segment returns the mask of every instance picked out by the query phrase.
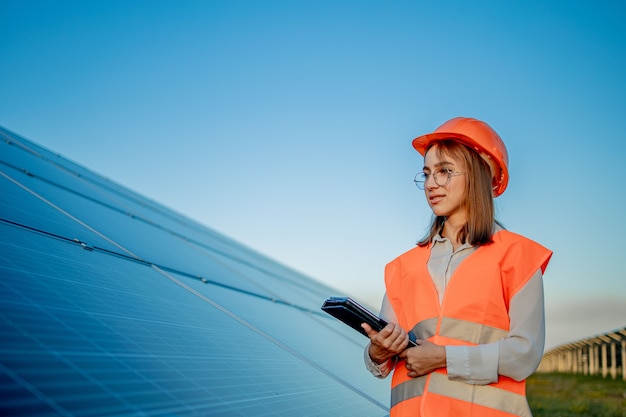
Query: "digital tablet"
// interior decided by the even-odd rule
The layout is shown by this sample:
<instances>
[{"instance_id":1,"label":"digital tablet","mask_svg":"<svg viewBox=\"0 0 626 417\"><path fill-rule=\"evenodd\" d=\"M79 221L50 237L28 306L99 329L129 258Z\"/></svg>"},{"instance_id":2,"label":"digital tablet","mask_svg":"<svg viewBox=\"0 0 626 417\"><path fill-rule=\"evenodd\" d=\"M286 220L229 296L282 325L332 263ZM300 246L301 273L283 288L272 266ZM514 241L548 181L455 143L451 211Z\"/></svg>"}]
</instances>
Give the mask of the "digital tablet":
<instances>
[{"instance_id":1,"label":"digital tablet","mask_svg":"<svg viewBox=\"0 0 626 417\"><path fill-rule=\"evenodd\" d=\"M373 313L359 303L348 297L329 297L323 304L321 309L327 313L351 327L363 335L367 336L365 330L361 327L361 323L368 323L374 330L379 331L383 329L388 323L388 322ZM417 346L415 335L409 331L409 347Z\"/></svg>"}]
</instances>

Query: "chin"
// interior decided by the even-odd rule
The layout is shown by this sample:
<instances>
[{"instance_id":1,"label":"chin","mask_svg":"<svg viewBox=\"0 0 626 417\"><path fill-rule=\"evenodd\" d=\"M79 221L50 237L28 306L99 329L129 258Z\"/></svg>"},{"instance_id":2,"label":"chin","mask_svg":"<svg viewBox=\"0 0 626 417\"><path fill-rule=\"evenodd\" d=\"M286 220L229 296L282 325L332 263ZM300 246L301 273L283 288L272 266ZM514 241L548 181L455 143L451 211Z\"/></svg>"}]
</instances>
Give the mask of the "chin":
<instances>
[{"instance_id":1,"label":"chin","mask_svg":"<svg viewBox=\"0 0 626 417\"><path fill-rule=\"evenodd\" d=\"M443 217L447 217L449 214L449 212L438 208L433 208L431 207L432 210L434 215L436 216Z\"/></svg>"}]
</instances>

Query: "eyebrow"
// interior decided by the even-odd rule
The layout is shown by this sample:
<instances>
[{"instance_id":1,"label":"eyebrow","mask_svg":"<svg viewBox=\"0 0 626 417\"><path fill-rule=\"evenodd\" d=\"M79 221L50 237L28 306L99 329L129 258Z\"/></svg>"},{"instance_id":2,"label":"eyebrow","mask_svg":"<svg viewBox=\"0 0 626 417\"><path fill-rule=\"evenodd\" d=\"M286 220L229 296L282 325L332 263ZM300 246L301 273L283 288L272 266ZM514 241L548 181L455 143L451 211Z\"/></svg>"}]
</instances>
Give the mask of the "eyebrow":
<instances>
[{"instance_id":1,"label":"eyebrow","mask_svg":"<svg viewBox=\"0 0 626 417\"><path fill-rule=\"evenodd\" d=\"M438 168L449 165L454 165L454 163L450 161L441 161L437 163L436 163L434 167L434 168ZM424 166L423 169L431 169L426 166Z\"/></svg>"}]
</instances>

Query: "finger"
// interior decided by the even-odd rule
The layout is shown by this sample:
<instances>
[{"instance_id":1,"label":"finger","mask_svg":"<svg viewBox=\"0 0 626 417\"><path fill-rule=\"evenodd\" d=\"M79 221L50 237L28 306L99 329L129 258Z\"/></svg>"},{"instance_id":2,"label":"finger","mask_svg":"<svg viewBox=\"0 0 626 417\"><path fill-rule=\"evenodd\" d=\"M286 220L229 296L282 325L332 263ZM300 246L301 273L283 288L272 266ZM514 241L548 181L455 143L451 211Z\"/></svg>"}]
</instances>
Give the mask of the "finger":
<instances>
[{"instance_id":1,"label":"finger","mask_svg":"<svg viewBox=\"0 0 626 417\"><path fill-rule=\"evenodd\" d=\"M365 323L361 323L361 326L366 333L370 338L374 336L377 332L373 330L369 324Z\"/></svg>"},{"instance_id":2,"label":"finger","mask_svg":"<svg viewBox=\"0 0 626 417\"><path fill-rule=\"evenodd\" d=\"M389 323L382 329L378 332L385 338L388 338L393 335L396 330L396 325L392 323Z\"/></svg>"},{"instance_id":3,"label":"finger","mask_svg":"<svg viewBox=\"0 0 626 417\"><path fill-rule=\"evenodd\" d=\"M403 338L396 338L390 346L390 350L391 349L397 352L401 352L405 350L408 344L407 340Z\"/></svg>"},{"instance_id":4,"label":"finger","mask_svg":"<svg viewBox=\"0 0 626 417\"><path fill-rule=\"evenodd\" d=\"M395 339L394 340L394 344L396 347L404 349L408 345L409 339L407 334L401 327L398 332L394 335Z\"/></svg>"},{"instance_id":5,"label":"finger","mask_svg":"<svg viewBox=\"0 0 626 417\"><path fill-rule=\"evenodd\" d=\"M389 328L390 331L388 337L395 346L398 342L402 342L406 336L404 331L401 326L397 325L392 325L394 326Z\"/></svg>"}]
</instances>

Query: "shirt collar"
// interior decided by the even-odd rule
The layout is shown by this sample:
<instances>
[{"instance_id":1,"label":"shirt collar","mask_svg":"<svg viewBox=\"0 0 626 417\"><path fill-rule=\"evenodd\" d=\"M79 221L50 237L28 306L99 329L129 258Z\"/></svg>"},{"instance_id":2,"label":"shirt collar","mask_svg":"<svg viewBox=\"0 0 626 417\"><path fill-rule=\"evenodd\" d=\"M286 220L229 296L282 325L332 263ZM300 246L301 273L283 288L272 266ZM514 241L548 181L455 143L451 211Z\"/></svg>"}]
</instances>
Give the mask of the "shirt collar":
<instances>
[{"instance_id":1,"label":"shirt collar","mask_svg":"<svg viewBox=\"0 0 626 417\"><path fill-rule=\"evenodd\" d=\"M449 242L450 240L441 236L441 232L438 232L438 233L434 235L431 241L432 245L433 245L440 242ZM494 234L503 229L498 223L494 223ZM458 248L461 249L468 247L472 247L473 246L468 243L464 243L463 245Z\"/></svg>"}]
</instances>

